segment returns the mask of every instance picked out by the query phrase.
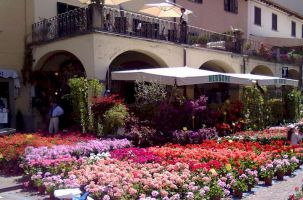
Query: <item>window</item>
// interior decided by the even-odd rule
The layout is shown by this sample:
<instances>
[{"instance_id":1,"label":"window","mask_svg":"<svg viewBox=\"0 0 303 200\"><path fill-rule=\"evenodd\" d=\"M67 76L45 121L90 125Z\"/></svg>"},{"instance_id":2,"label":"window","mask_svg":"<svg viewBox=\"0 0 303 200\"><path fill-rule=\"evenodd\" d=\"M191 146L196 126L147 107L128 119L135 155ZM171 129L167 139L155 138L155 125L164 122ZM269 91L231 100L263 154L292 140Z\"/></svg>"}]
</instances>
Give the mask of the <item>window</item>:
<instances>
[{"instance_id":1,"label":"window","mask_svg":"<svg viewBox=\"0 0 303 200\"><path fill-rule=\"evenodd\" d=\"M273 13L272 16L272 30L278 31L277 30L277 15Z\"/></svg>"},{"instance_id":2,"label":"window","mask_svg":"<svg viewBox=\"0 0 303 200\"><path fill-rule=\"evenodd\" d=\"M294 37L296 37L296 22L292 21L291 24L291 35Z\"/></svg>"},{"instance_id":3,"label":"window","mask_svg":"<svg viewBox=\"0 0 303 200\"><path fill-rule=\"evenodd\" d=\"M65 13L78 8L78 7L66 4L66 3L57 2L57 13L58 15L61 14Z\"/></svg>"},{"instance_id":4,"label":"window","mask_svg":"<svg viewBox=\"0 0 303 200\"><path fill-rule=\"evenodd\" d=\"M236 13L237 15L238 11L238 0L224 0L224 10L228 12Z\"/></svg>"},{"instance_id":5,"label":"window","mask_svg":"<svg viewBox=\"0 0 303 200\"><path fill-rule=\"evenodd\" d=\"M202 4L203 2L203 0L188 0L195 3L197 3Z\"/></svg>"},{"instance_id":6,"label":"window","mask_svg":"<svg viewBox=\"0 0 303 200\"><path fill-rule=\"evenodd\" d=\"M257 7L256 6L254 12L255 10L254 14L255 13L254 19L254 23L257 25L260 25L261 27L261 8Z\"/></svg>"}]
</instances>

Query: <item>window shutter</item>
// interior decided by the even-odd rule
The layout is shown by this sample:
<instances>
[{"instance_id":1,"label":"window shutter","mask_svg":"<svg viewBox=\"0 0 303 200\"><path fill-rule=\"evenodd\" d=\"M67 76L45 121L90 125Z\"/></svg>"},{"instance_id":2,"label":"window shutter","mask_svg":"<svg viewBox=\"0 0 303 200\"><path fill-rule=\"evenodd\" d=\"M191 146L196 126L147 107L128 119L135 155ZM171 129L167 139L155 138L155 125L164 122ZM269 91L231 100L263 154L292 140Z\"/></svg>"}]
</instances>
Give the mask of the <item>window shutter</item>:
<instances>
[{"instance_id":1,"label":"window shutter","mask_svg":"<svg viewBox=\"0 0 303 200\"><path fill-rule=\"evenodd\" d=\"M238 0L234 0L234 12L237 13L238 13Z\"/></svg>"},{"instance_id":2,"label":"window shutter","mask_svg":"<svg viewBox=\"0 0 303 200\"><path fill-rule=\"evenodd\" d=\"M224 9L225 11L229 11L229 1L228 0L224 0Z\"/></svg>"}]
</instances>

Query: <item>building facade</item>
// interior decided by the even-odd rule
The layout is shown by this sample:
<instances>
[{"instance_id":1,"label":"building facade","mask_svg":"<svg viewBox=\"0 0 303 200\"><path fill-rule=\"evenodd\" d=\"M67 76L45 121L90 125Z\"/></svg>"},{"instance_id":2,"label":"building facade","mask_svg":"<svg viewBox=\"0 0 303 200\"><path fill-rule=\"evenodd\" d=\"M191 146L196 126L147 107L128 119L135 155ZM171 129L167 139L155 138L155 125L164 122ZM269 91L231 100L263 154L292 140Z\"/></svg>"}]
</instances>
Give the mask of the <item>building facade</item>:
<instances>
[{"instance_id":1,"label":"building facade","mask_svg":"<svg viewBox=\"0 0 303 200\"><path fill-rule=\"evenodd\" d=\"M288 67L289 78L300 79L300 59L285 59L280 56L283 52L278 51L271 46L265 46L260 42L247 37L253 33L265 33L247 22L252 19L251 14L252 10L248 5L256 2L239 0L237 7L226 7L223 0L203 0L201 5L190 1L180 0L176 2L194 11L194 16L191 15L185 42L180 42L180 33L178 21L170 21L140 14L139 10L146 3L155 2L151 0L134 0L119 7L104 7L100 13L100 7L82 5L76 0L27 0L17 6L11 1L5 0L0 2L0 31L0 40L5 42L0 44L0 68L15 70L21 83L26 81L26 85L22 84L17 96L9 100L16 120L17 109L21 111L27 129L44 128L38 125L47 119L48 107L47 102L52 98L61 97L68 93L67 79L77 76L85 76L90 79L97 78L111 87L110 78L110 72L115 70L160 67L179 67L186 66L223 72L236 73L251 73L275 76L281 76L282 68ZM232 27L244 30L243 37L235 31L232 35L228 33ZM278 19L278 29L281 35L286 33L279 24L282 19L279 14ZM119 85L126 94L130 86L126 84ZM9 9L20 9L17 15L8 13ZM265 15L261 14L261 25L266 25ZM303 24L299 20L295 22L298 27ZM238 95L232 91L229 96ZM210 17L215 13L221 13L214 17ZM222 12L225 8L229 12Z\"/></svg>"}]
</instances>

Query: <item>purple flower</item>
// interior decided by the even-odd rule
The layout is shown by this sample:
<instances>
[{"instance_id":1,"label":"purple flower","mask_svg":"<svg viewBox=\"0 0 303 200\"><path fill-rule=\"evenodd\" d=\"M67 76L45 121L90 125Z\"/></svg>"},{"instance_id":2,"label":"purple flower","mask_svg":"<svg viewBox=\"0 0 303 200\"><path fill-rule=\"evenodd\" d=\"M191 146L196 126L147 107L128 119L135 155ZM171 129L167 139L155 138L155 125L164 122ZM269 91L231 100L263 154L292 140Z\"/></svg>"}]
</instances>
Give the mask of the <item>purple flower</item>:
<instances>
[{"instance_id":1,"label":"purple flower","mask_svg":"<svg viewBox=\"0 0 303 200\"><path fill-rule=\"evenodd\" d=\"M159 192L157 191L152 191L152 195L153 197L157 197L159 194Z\"/></svg>"}]
</instances>

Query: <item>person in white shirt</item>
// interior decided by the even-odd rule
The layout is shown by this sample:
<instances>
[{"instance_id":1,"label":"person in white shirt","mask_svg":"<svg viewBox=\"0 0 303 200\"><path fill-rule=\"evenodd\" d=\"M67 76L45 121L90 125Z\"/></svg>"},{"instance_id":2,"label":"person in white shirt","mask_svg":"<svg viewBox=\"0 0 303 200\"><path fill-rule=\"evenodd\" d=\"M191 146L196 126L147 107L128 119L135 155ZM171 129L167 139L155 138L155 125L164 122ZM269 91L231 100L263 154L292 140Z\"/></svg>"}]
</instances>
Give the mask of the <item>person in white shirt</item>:
<instances>
[{"instance_id":1,"label":"person in white shirt","mask_svg":"<svg viewBox=\"0 0 303 200\"><path fill-rule=\"evenodd\" d=\"M186 45L187 41L187 32L188 26L187 28L188 24L188 15L186 14L186 10L185 8L181 8L180 10L182 14L181 13L180 22L180 43L185 43Z\"/></svg>"},{"instance_id":2,"label":"person in white shirt","mask_svg":"<svg viewBox=\"0 0 303 200\"><path fill-rule=\"evenodd\" d=\"M59 105L58 106L56 102L51 102L50 118L49 127L49 133L53 134L58 133L59 129L59 117L63 115L64 113L64 111Z\"/></svg>"}]
</instances>

